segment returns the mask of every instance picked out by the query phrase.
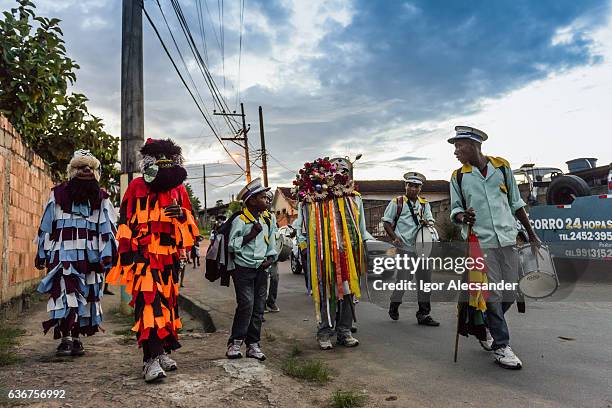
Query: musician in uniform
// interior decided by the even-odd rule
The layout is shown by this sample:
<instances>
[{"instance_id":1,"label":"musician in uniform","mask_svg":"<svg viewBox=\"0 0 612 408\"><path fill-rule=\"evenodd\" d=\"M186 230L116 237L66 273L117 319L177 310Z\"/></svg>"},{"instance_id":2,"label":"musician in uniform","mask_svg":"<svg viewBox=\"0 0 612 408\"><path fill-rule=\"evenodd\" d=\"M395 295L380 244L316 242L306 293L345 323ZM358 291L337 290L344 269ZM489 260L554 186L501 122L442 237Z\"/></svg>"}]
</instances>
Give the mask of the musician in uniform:
<instances>
[{"instance_id":1,"label":"musician in uniform","mask_svg":"<svg viewBox=\"0 0 612 408\"><path fill-rule=\"evenodd\" d=\"M472 231L476 236L484 254L488 283L518 283L518 256L515 248L517 232L516 217L525 228L530 243L535 247L539 246L539 241L530 223L525 208L525 202L521 199L517 184L508 161L499 157L485 156L481 150L481 145L489 137L482 131L468 126L456 126L456 135L448 140L455 148L455 155L463 166L454 172L451 178L451 208L450 217L453 222L461 225L466 239L468 226L472 226ZM505 313L515 300L516 293L512 291L501 291L489 290L486 305L486 323L491 336L487 341L480 341L485 350L494 352L495 361L504 368L521 369L522 363L510 347L510 334L505 318Z\"/></svg>"},{"instance_id":2,"label":"musician in uniform","mask_svg":"<svg viewBox=\"0 0 612 408\"><path fill-rule=\"evenodd\" d=\"M396 246L401 248L400 251L405 252L413 256L418 256L414 249L417 233L421 227L433 226L435 220L432 215L430 204L424 198L419 196L422 186L426 179L420 172L409 172L404 175L406 195L397 197L390 201L384 213L382 219L385 230ZM431 308L430 299L431 292L418 291L417 295L418 303L418 309L416 313L418 324L428 326L439 326L439 322L435 321L430 315ZM410 271L406 269L397 270L398 281L409 279L411 273L416 275L417 285L421 282L431 282L431 271L420 267L417 271ZM404 291L395 289L390 299L389 316L394 320L399 320L399 307L402 302Z\"/></svg>"}]
</instances>

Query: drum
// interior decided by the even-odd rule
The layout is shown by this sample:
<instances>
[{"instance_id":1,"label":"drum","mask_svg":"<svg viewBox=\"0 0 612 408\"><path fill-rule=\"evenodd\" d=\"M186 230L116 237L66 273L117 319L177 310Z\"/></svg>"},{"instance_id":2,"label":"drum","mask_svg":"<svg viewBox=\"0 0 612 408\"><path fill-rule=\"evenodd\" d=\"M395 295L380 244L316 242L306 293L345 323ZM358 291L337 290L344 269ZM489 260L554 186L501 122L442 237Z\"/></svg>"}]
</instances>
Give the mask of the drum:
<instances>
[{"instance_id":1,"label":"drum","mask_svg":"<svg viewBox=\"0 0 612 408\"><path fill-rule=\"evenodd\" d=\"M429 257L433 250L435 242L439 242L439 236L437 230L432 226L421 226L418 230L416 235L415 246L415 251L417 256L425 255L425 257Z\"/></svg>"},{"instance_id":2,"label":"drum","mask_svg":"<svg viewBox=\"0 0 612 408\"><path fill-rule=\"evenodd\" d=\"M286 236L281 234L276 241L276 248L278 255L278 261L283 262L289 259L293 246L292 240Z\"/></svg>"},{"instance_id":3,"label":"drum","mask_svg":"<svg viewBox=\"0 0 612 408\"><path fill-rule=\"evenodd\" d=\"M539 299L551 296L558 288L559 282L551 255L547 246L543 245L537 250L536 255L533 252L530 244L518 246L519 264L520 264L518 285L521 292L526 296L530 298Z\"/></svg>"}]
</instances>

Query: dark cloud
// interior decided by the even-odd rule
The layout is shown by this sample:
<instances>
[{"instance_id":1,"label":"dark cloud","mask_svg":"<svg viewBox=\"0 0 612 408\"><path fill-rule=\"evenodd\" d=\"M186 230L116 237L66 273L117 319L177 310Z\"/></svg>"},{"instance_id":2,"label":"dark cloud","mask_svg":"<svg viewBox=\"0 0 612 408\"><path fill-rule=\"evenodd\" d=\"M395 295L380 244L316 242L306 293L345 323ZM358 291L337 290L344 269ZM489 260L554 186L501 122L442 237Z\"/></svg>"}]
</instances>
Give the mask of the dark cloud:
<instances>
[{"instance_id":1,"label":"dark cloud","mask_svg":"<svg viewBox=\"0 0 612 408\"><path fill-rule=\"evenodd\" d=\"M289 185L295 174L287 169L300 168L304 161L336 153L341 149L364 153L362 167L370 167L367 152L390 151L392 166L425 159L406 151L394 151L396 142L407 138L424 143L439 136L423 128L403 133L391 131L419 121L433 121L478 111L482 98L497 97L557 71L602 61L593 53L588 33L606 22L609 4L606 0L513 0L468 2L427 0L409 2L358 0L351 7L355 14L347 28L330 19L323 24L327 33L318 46L319 58L305 57L296 62L321 84L316 90L284 85L274 89L256 86L242 92L249 121L252 125L251 139L258 148L257 105L263 105L268 149L281 163L270 159L270 182ZM81 64L76 89L89 97L91 111L111 112L120 117L121 1L80 2L41 1L41 10L55 10L39 14L61 18L69 55ZM203 150L215 142L189 95L181 83L148 23L144 19L145 127L155 137L173 137L189 151ZM253 0L246 3L243 50L273 60L282 60L283 55L272 55L273 45L290 44L293 27L288 21L292 11L280 0ZM209 2L211 17L204 13L210 68L218 74L221 70L221 53L214 34L218 27L216 2ZM225 31L225 61L238 53L239 26L226 22L239 5L227 3ZM180 68L184 72L155 2L146 0L145 4ZM202 43L194 2L181 2L197 43ZM191 63L191 57L169 7L166 12L187 63ZM578 20L581 24L566 41L553 45L554 33ZM215 187L210 184L209 201L228 197L237 187ZM210 96L198 70L191 72L200 92L211 110ZM272 30L263 33L249 17L262 13ZM198 195L202 195L201 182L194 180L192 184ZM217 186L222 186L233 177L210 181ZM15 1L0 0L4 9L15 6ZM220 131L227 132L227 127L216 118ZM235 165L218 171L235 172ZM223 78L216 76L216 82L221 87ZM237 68L226 66L226 74Z\"/></svg>"},{"instance_id":2,"label":"dark cloud","mask_svg":"<svg viewBox=\"0 0 612 408\"><path fill-rule=\"evenodd\" d=\"M462 111L484 97L498 96L533 80L545 77L550 72L594 62L589 46L590 42L583 32L578 32L569 43L554 46L550 43L558 29L569 25L579 17L587 22L584 26L590 30L606 21L608 2L600 0L574 1L508 1L444 2L427 0L410 2L376 2L360 0L355 8L356 13L350 26L343 30L330 33L321 45L324 57L312 63L322 82L347 99L354 95L367 95L378 100L397 98L405 102L396 105L388 113L389 117L399 115L406 120L424 120ZM352 53L342 52L350 46L356 50Z\"/></svg>"}]
</instances>

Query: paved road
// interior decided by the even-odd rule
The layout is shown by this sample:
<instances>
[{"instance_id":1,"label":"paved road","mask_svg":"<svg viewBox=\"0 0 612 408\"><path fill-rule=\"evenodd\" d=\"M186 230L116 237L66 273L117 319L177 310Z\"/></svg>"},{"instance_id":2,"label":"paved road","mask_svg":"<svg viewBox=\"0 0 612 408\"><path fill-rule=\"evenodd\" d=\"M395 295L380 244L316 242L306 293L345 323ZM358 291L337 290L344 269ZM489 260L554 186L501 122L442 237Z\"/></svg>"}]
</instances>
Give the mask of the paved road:
<instances>
[{"instance_id":1,"label":"paved road","mask_svg":"<svg viewBox=\"0 0 612 408\"><path fill-rule=\"evenodd\" d=\"M459 363L452 362L454 341L455 303L434 303L433 316L443 324L437 328L418 326L414 317L415 307L412 302L402 304L400 321L394 322L388 318L384 296L378 295L378 304L369 302L364 298L357 308L359 348L351 350L341 349L318 353L325 358L343 375L354 375L376 387L387 391L414 395L413 404L432 406L491 406L495 407L520 406L554 407L561 406L588 407L612 407L612 285L583 285L571 291L577 296L560 302L530 302L526 315L517 314L515 307L508 314L513 348L524 362L524 369L519 371L504 370L494 364L492 356L482 350L473 338L460 338ZM265 328L299 340L316 354L315 326L312 302L305 293L303 275L291 275L286 261L280 265L281 280L279 298L280 314L266 314ZM228 326L233 306L233 290L202 284L201 275L192 273L187 282L186 293L200 297L205 303L214 304L213 317L218 327ZM593 292L593 299L603 299L609 294L608 301L583 301Z\"/></svg>"}]
</instances>

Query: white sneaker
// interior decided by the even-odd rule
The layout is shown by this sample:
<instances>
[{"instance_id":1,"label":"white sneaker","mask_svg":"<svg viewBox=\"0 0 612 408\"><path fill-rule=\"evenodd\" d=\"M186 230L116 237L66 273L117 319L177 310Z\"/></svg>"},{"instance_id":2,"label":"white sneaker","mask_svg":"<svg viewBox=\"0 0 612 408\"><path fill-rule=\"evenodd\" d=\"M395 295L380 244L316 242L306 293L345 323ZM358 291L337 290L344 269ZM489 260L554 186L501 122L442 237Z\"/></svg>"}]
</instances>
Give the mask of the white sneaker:
<instances>
[{"instance_id":1,"label":"white sneaker","mask_svg":"<svg viewBox=\"0 0 612 408\"><path fill-rule=\"evenodd\" d=\"M254 343L249 345L248 344L246 355L247 358L254 358L260 361L264 361L266 358L265 354L262 351L258 343Z\"/></svg>"},{"instance_id":2,"label":"white sneaker","mask_svg":"<svg viewBox=\"0 0 612 408\"><path fill-rule=\"evenodd\" d=\"M490 332L488 328L486 330L486 341L479 340L479 342L481 346L484 350L489 352L494 350L492 349L493 339Z\"/></svg>"},{"instance_id":3,"label":"white sneaker","mask_svg":"<svg viewBox=\"0 0 612 408\"><path fill-rule=\"evenodd\" d=\"M158 357L160 365L164 371L172 371L177 370L177 364L174 360L170 358L168 354L164 353Z\"/></svg>"},{"instance_id":4,"label":"white sneaker","mask_svg":"<svg viewBox=\"0 0 612 408\"><path fill-rule=\"evenodd\" d=\"M504 347L499 349L494 350L495 361L500 365L505 368L512 369L522 369L522 364L521 360L517 357L509 345Z\"/></svg>"},{"instance_id":5,"label":"white sneaker","mask_svg":"<svg viewBox=\"0 0 612 408\"><path fill-rule=\"evenodd\" d=\"M153 382L161 379L167 376L161 366L158 358L153 358L144 363L143 369L143 375L146 382Z\"/></svg>"},{"instance_id":6,"label":"white sneaker","mask_svg":"<svg viewBox=\"0 0 612 408\"><path fill-rule=\"evenodd\" d=\"M341 337L337 337L337 344L340 345L351 348L351 347L355 347L359 345L359 341L355 338L349 333Z\"/></svg>"},{"instance_id":7,"label":"white sneaker","mask_svg":"<svg viewBox=\"0 0 612 408\"><path fill-rule=\"evenodd\" d=\"M228 347L228 349L226 353L226 357L229 359L235 359L242 358L242 355L241 350L242 340L234 340Z\"/></svg>"},{"instance_id":8,"label":"white sneaker","mask_svg":"<svg viewBox=\"0 0 612 408\"><path fill-rule=\"evenodd\" d=\"M332 342L329 340L331 339L319 339L318 341L320 349L323 350L331 350L333 347Z\"/></svg>"}]
</instances>

